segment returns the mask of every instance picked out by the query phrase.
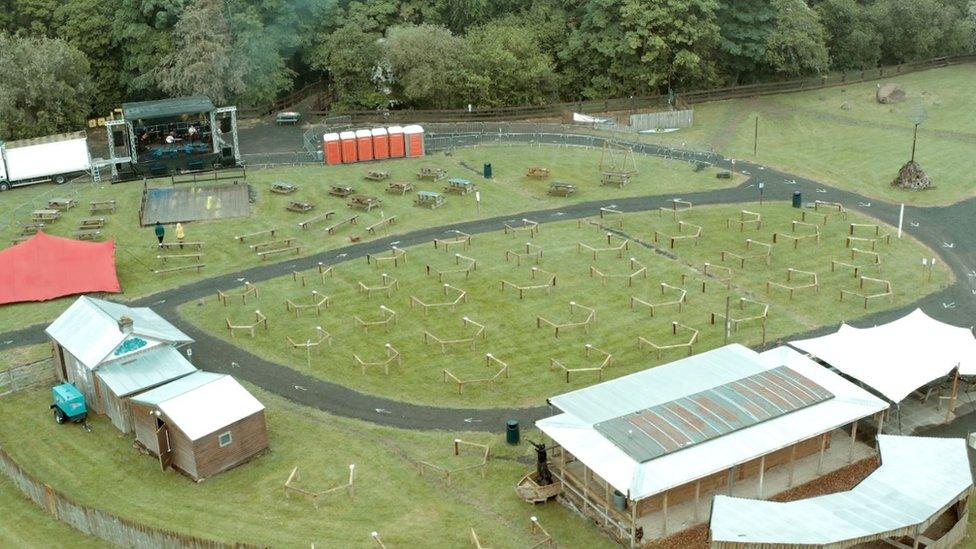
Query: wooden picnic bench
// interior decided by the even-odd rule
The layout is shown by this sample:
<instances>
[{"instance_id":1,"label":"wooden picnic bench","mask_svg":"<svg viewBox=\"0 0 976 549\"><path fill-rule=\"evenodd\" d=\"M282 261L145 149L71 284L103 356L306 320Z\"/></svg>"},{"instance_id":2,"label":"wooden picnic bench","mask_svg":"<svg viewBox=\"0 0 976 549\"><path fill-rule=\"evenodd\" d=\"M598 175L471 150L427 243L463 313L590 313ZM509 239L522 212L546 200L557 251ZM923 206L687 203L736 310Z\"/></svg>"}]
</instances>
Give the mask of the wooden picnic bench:
<instances>
[{"instance_id":1,"label":"wooden picnic bench","mask_svg":"<svg viewBox=\"0 0 976 549\"><path fill-rule=\"evenodd\" d=\"M271 187L271 192L278 194L290 194L297 191L298 187L294 185L280 182L274 182Z\"/></svg>"},{"instance_id":2,"label":"wooden picnic bench","mask_svg":"<svg viewBox=\"0 0 976 549\"><path fill-rule=\"evenodd\" d=\"M246 239L254 238L264 236L269 236L274 237L278 229L274 228L251 233L234 236L236 240L241 243L244 243Z\"/></svg>"},{"instance_id":3,"label":"wooden picnic bench","mask_svg":"<svg viewBox=\"0 0 976 549\"><path fill-rule=\"evenodd\" d=\"M279 248L292 246L296 239L293 237L289 237L283 239L254 244L249 246L254 252L266 251L267 248Z\"/></svg>"},{"instance_id":4,"label":"wooden picnic bench","mask_svg":"<svg viewBox=\"0 0 976 549\"><path fill-rule=\"evenodd\" d=\"M366 231L371 234L375 234L376 229L386 226L395 224L397 219L396 215L383 219L378 222L366 227Z\"/></svg>"},{"instance_id":5,"label":"wooden picnic bench","mask_svg":"<svg viewBox=\"0 0 976 549\"><path fill-rule=\"evenodd\" d=\"M390 194L397 194L404 195L408 192L412 191L414 188L413 184L409 182L390 182L386 188L386 192Z\"/></svg>"},{"instance_id":6,"label":"wooden picnic bench","mask_svg":"<svg viewBox=\"0 0 976 549\"><path fill-rule=\"evenodd\" d=\"M84 218L79 221L79 229L100 229L104 227L106 223L105 217L90 217L88 218Z\"/></svg>"},{"instance_id":7,"label":"wooden picnic bench","mask_svg":"<svg viewBox=\"0 0 976 549\"><path fill-rule=\"evenodd\" d=\"M425 207L431 209L437 208L443 205L446 201L445 197L440 193L429 191L419 191L414 201L414 206Z\"/></svg>"},{"instance_id":8,"label":"wooden picnic bench","mask_svg":"<svg viewBox=\"0 0 976 549\"><path fill-rule=\"evenodd\" d=\"M389 178L389 172L383 171L372 170L367 172L365 179L375 181L381 181Z\"/></svg>"},{"instance_id":9,"label":"wooden picnic bench","mask_svg":"<svg viewBox=\"0 0 976 549\"><path fill-rule=\"evenodd\" d=\"M469 180L457 178L448 179L448 185L442 189L446 192L452 193L460 195L465 195L477 190L479 188L476 184Z\"/></svg>"},{"instance_id":10,"label":"wooden picnic bench","mask_svg":"<svg viewBox=\"0 0 976 549\"><path fill-rule=\"evenodd\" d=\"M306 202L296 201L290 201L286 209L293 212L304 213L310 211L314 208L314 204Z\"/></svg>"},{"instance_id":11,"label":"wooden picnic bench","mask_svg":"<svg viewBox=\"0 0 976 549\"><path fill-rule=\"evenodd\" d=\"M73 235L76 239L81 240L95 240L101 236L101 230L97 229L81 229L74 232Z\"/></svg>"},{"instance_id":12,"label":"wooden picnic bench","mask_svg":"<svg viewBox=\"0 0 976 549\"><path fill-rule=\"evenodd\" d=\"M206 264L200 263L198 264L185 265L160 269L154 269L153 272L155 274L163 274L182 271L194 269L199 273L201 269L205 267Z\"/></svg>"},{"instance_id":13,"label":"wooden picnic bench","mask_svg":"<svg viewBox=\"0 0 976 549\"><path fill-rule=\"evenodd\" d=\"M37 232L45 227L45 224L40 222L30 222L32 223L27 223L21 226L20 235L26 236L30 236L36 234Z\"/></svg>"},{"instance_id":14,"label":"wooden picnic bench","mask_svg":"<svg viewBox=\"0 0 976 549\"><path fill-rule=\"evenodd\" d=\"M194 248L201 251L205 243L201 242L166 242L159 245L160 248L165 250L189 248Z\"/></svg>"},{"instance_id":15,"label":"wooden picnic bench","mask_svg":"<svg viewBox=\"0 0 976 549\"><path fill-rule=\"evenodd\" d=\"M577 192L577 187L573 184L554 182L549 185L548 194L552 196L562 196L564 197L569 196Z\"/></svg>"},{"instance_id":16,"label":"wooden picnic bench","mask_svg":"<svg viewBox=\"0 0 976 549\"><path fill-rule=\"evenodd\" d=\"M90 201L90 213L93 214L100 212L104 212L115 213L117 206L116 200L106 200L104 201Z\"/></svg>"},{"instance_id":17,"label":"wooden picnic bench","mask_svg":"<svg viewBox=\"0 0 976 549\"><path fill-rule=\"evenodd\" d=\"M378 207L381 203L380 199L374 196L357 194L351 196L348 205L351 208L361 209L368 212L374 207Z\"/></svg>"},{"instance_id":18,"label":"wooden picnic bench","mask_svg":"<svg viewBox=\"0 0 976 549\"><path fill-rule=\"evenodd\" d=\"M11 240L12 244L17 244L25 241L31 238L33 236L31 235L20 235L18 236L14 236Z\"/></svg>"},{"instance_id":19,"label":"wooden picnic bench","mask_svg":"<svg viewBox=\"0 0 976 549\"><path fill-rule=\"evenodd\" d=\"M436 181L447 176L446 171L440 168L426 167L421 167L416 175L417 179L423 180L428 179L432 181Z\"/></svg>"},{"instance_id":20,"label":"wooden picnic bench","mask_svg":"<svg viewBox=\"0 0 976 549\"><path fill-rule=\"evenodd\" d=\"M256 254L263 260L270 256L282 253L289 252L295 252L297 256L300 252L301 246L296 245L282 248L278 248L259 252Z\"/></svg>"},{"instance_id":21,"label":"wooden picnic bench","mask_svg":"<svg viewBox=\"0 0 976 549\"><path fill-rule=\"evenodd\" d=\"M337 197L344 198L355 193L355 188L347 186L341 186L335 185L330 188L329 194Z\"/></svg>"},{"instance_id":22,"label":"wooden picnic bench","mask_svg":"<svg viewBox=\"0 0 976 549\"><path fill-rule=\"evenodd\" d=\"M547 168L537 166L533 166L528 168L525 175L530 178L543 179L550 177L550 170Z\"/></svg>"},{"instance_id":23,"label":"wooden picnic bench","mask_svg":"<svg viewBox=\"0 0 976 549\"><path fill-rule=\"evenodd\" d=\"M73 207L77 206L77 201L73 199L63 198L52 198L48 200L48 206L49 208L61 211L66 211Z\"/></svg>"},{"instance_id":24,"label":"wooden picnic bench","mask_svg":"<svg viewBox=\"0 0 976 549\"><path fill-rule=\"evenodd\" d=\"M37 222L42 222L55 221L59 219L61 215L60 211L53 209L39 209L32 212L32 221Z\"/></svg>"},{"instance_id":25,"label":"wooden picnic bench","mask_svg":"<svg viewBox=\"0 0 976 549\"><path fill-rule=\"evenodd\" d=\"M298 224L302 229L306 229L313 223L325 219L329 219L335 212L332 210L328 210L330 211L323 212L298 223Z\"/></svg>"},{"instance_id":26,"label":"wooden picnic bench","mask_svg":"<svg viewBox=\"0 0 976 549\"><path fill-rule=\"evenodd\" d=\"M299 122L301 118L301 114L298 112L288 111L283 112L278 112L276 115L276 122L278 125L289 124L295 125Z\"/></svg>"},{"instance_id":27,"label":"wooden picnic bench","mask_svg":"<svg viewBox=\"0 0 976 549\"><path fill-rule=\"evenodd\" d=\"M162 255L156 255L157 259L162 261L164 263L171 259L194 259L198 262L202 259L203 253L199 253L178 254Z\"/></svg>"},{"instance_id":28,"label":"wooden picnic bench","mask_svg":"<svg viewBox=\"0 0 976 549\"><path fill-rule=\"evenodd\" d=\"M330 234L335 234L336 230L343 225L348 224L353 225L357 224L358 216L359 215L355 215L337 222L330 226L325 229Z\"/></svg>"}]
</instances>

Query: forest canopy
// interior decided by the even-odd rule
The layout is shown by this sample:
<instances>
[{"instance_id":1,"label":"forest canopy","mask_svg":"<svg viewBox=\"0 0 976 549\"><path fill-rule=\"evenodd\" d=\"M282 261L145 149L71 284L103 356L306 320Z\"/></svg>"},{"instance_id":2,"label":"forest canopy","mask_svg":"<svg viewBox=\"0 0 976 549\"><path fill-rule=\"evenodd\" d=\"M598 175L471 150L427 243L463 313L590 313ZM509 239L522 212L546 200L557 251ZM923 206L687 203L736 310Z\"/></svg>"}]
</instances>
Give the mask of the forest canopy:
<instances>
[{"instance_id":1,"label":"forest canopy","mask_svg":"<svg viewBox=\"0 0 976 549\"><path fill-rule=\"evenodd\" d=\"M169 0L7 0L9 8L0 13L0 138L10 139L75 129L89 116L104 115L125 101L204 93L218 102L249 106L265 104L310 82L326 79L337 109L490 107L642 95L818 74L834 70L856 70L976 50L976 0Z\"/></svg>"}]
</instances>

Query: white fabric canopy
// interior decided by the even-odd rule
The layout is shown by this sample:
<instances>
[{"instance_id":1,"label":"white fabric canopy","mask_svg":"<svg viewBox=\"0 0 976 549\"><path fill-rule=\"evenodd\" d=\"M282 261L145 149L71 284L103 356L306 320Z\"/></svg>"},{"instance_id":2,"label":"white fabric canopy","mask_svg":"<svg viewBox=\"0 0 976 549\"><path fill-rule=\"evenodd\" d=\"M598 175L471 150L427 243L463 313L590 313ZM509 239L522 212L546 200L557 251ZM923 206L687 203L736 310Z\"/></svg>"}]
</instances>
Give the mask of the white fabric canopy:
<instances>
[{"instance_id":1,"label":"white fabric canopy","mask_svg":"<svg viewBox=\"0 0 976 549\"><path fill-rule=\"evenodd\" d=\"M976 375L976 341L970 329L945 324L917 309L911 313L890 323L871 328L858 329L845 324L835 333L817 338L793 341L789 344L816 357L844 373L863 382L894 402L899 402L917 389L936 379L947 375L958 365L960 375Z\"/></svg>"}]
</instances>

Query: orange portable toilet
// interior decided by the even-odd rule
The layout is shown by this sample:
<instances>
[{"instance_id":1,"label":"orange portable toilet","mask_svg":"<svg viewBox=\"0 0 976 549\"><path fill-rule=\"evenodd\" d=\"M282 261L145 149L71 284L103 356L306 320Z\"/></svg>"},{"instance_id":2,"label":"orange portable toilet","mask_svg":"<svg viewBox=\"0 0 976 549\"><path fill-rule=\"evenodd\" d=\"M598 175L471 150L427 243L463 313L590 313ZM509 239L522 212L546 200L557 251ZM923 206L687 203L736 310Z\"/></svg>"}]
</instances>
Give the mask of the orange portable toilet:
<instances>
[{"instance_id":1,"label":"orange portable toilet","mask_svg":"<svg viewBox=\"0 0 976 549\"><path fill-rule=\"evenodd\" d=\"M374 160L373 152L372 135L370 131L371 130L361 129L355 131L357 146L358 161L363 161Z\"/></svg>"},{"instance_id":2,"label":"orange portable toilet","mask_svg":"<svg viewBox=\"0 0 976 549\"><path fill-rule=\"evenodd\" d=\"M342 164L342 151L339 133L327 133L323 135L323 144L324 160L326 164L331 165Z\"/></svg>"},{"instance_id":3,"label":"orange portable toilet","mask_svg":"<svg viewBox=\"0 0 976 549\"><path fill-rule=\"evenodd\" d=\"M387 128L389 143L389 156L393 158L405 157L404 129L399 126L391 126Z\"/></svg>"},{"instance_id":4,"label":"orange portable toilet","mask_svg":"<svg viewBox=\"0 0 976 549\"><path fill-rule=\"evenodd\" d=\"M411 158L424 156L424 131L422 127L418 125L410 125L403 128L406 147L406 155Z\"/></svg>"},{"instance_id":5,"label":"orange portable toilet","mask_svg":"<svg viewBox=\"0 0 976 549\"><path fill-rule=\"evenodd\" d=\"M341 145L341 153L342 163L352 163L357 162L357 145L355 132L351 131L344 131L339 134Z\"/></svg>"},{"instance_id":6,"label":"orange portable toilet","mask_svg":"<svg viewBox=\"0 0 976 549\"><path fill-rule=\"evenodd\" d=\"M389 142L387 130L384 128L375 128L371 130L373 145L373 153L375 159L385 159L389 158Z\"/></svg>"}]
</instances>

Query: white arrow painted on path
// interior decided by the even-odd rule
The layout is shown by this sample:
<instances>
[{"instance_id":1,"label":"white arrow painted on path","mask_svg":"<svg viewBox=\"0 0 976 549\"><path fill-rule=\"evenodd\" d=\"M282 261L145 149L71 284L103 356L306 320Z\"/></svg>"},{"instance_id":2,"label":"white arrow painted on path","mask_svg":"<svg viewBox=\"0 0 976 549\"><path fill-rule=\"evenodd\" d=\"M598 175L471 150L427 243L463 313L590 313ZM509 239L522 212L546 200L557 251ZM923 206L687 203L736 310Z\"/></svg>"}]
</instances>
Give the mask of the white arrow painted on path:
<instances>
[{"instance_id":1,"label":"white arrow painted on path","mask_svg":"<svg viewBox=\"0 0 976 549\"><path fill-rule=\"evenodd\" d=\"M944 242L943 241L942 247L951 249L954 248L954 243Z\"/></svg>"},{"instance_id":2,"label":"white arrow painted on path","mask_svg":"<svg viewBox=\"0 0 976 549\"><path fill-rule=\"evenodd\" d=\"M969 277L976 277L976 270L972 270L968 273L967 273Z\"/></svg>"},{"instance_id":3,"label":"white arrow painted on path","mask_svg":"<svg viewBox=\"0 0 976 549\"><path fill-rule=\"evenodd\" d=\"M943 301L942 306L946 309L952 309L956 308L956 306L955 302L946 303L944 302Z\"/></svg>"},{"instance_id":4,"label":"white arrow painted on path","mask_svg":"<svg viewBox=\"0 0 976 549\"><path fill-rule=\"evenodd\" d=\"M816 191L818 193L827 193L827 189L823 188L817 188Z\"/></svg>"},{"instance_id":5,"label":"white arrow painted on path","mask_svg":"<svg viewBox=\"0 0 976 549\"><path fill-rule=\"evenodd\" d=\"M13 343L13 340L7 340L3 342L4 345L8 345Z\"/></svg>"},{"instance_id":6,"label":"white arrow painted on path","mask_svg":"<svg viewBox=\"0 0 976 549\"><path fill-rule=\"evenodd\" d=\"M160 305L165 303L167 301L164 299L162 300L160 300L154 303L154 305Z\"/></svg>"},{"instance_id":7,"label":"white arrow painted on path","mask_svg":"<svg viewBox=\"0 0 976 549\"><path fill-rule=\"evenodd\" d=\"M789 180L784 180L784 184L787 185L796 185L797 183L795 179L787 179Z\"/></svg>"},{"instance_id":8,"label":"white arrow painted on path","mask_svg":"<svg viewBox=\"0 0 976 549\"><path fill-rule=\"evenodd\" d=\"M294 385L294 388L297 390L302 391L306 391L308 390L304 387L299 385Z\"/></svg>"},{"instance_id":9,"label":"white arrow painted on path","mask_svg":"<svg viewBox=\"0 0 976 549\"><path fill-rule=\"evenodd\" d=\"M566 214L563 212L556 212L552 214L550 215L552 216L563 216Z\"/></svg>"},{"instance_id":10,"label":"white arrow painted on path","mask_svg":"<svg viewBox=\"0 0 976 549\"><path fill-rule=\"evenodd\" d=\"M917 222L910 222L910 227L914 228L918 228L920 224Z\"/></svg>"},{"instance_id":11,"label":"white arrow painted on path","mask_svg":"<svg viewBox=\"0 0 976 549\"><path fill-rule=\"evenodd\" d=\"M336 256L338 258L343 258L348 256L348 254L346 253L341 253Z\"/></svg>"},{"instance_id":12,"label":"white arrow painted on path","mask_svg":"<svg viewBox=\"0 0 976 549\"><path fill-rule=\"evenodd\" d=\"M401 241L398 240L398 241L391 242L390 245L393 246L400 244Z\"/></svg>"},{"instance_id":13,"label":"white arrow painted on path","mask_svg":"<svg viewBox=\"0 0 976 549\"><path fill-rule=\"evenodd\" d=\"M245 278L237 278L236 280L239 282L241 282L245 281Z\"/></svg>"},{"instance_id":14,"label":"white arrow painted on path","mask_svg":"<svg viewBox=\"0 0 976 549\"><path fill-rule=\"evenodd\" d=\"M463 421L466 423L471 423L480 422L482 421L474 418L465 418Z\"/></svg>"},{"instance_id":15,"label":"white arrow painted on path","mask_svg":"<svg viewBox=\"0 0 976 549\"><path fill-rule=\"evenodd\" d=\"M374 408L375 411L380 414L390 414L393 413L389 411L381 408Z\"/></svg>"},{"instance_id":16,"label":"white arrow painted on path","mask_svg":"<svg viewBox=\"0 0 976 549\"><path fill-rule=\"evenodd\" d=\"M231 367L234 368L238 368L240 367L238 363L232 361L230 364Z\"/></svg>"},{"instance_id":17,"label":"white arrow painted on path","mask_svg":"<svg viewBox=\"0 0 976 549\"><path fill-rule=\"evenodd\" d=\"M859 205L861 207L871 207L871 202L860 202Z\"/></svg>"},{"instance_id":18,"label":"white arrow painted on path","mask_svg":"<svg viewBox=\"0 0 976 549\"><path fill-rule=\"evenodd\" d=\"M745 170L740 170L740 173L746 175L750 175L750 172Z\"/></svg>"}]
</instances>

